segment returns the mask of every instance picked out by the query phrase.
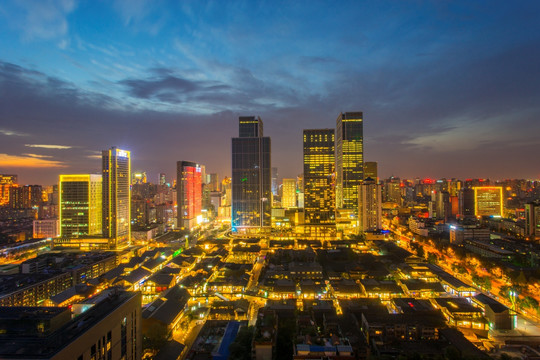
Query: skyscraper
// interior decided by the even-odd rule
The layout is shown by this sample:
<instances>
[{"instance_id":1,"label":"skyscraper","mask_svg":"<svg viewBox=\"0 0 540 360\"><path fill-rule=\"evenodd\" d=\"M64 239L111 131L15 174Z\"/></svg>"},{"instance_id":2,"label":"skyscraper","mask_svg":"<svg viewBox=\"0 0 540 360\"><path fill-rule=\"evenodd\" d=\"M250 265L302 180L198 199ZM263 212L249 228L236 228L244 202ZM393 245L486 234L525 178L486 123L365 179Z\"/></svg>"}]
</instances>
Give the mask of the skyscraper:
<instances>
[{"instance_id":1,"label":"skyscraper","mask_svg":"<svg viewBox=\"0 0 540 360\"><path fill-rule=\"evenodd\" d=\"M101 235L103 230L102 223L102 175L92 174L80 174L76 175L60 175L59 182L59 200L60 234L63 238L70 239Z\"/></svg>"},{"instance_id":2,"label":"skyscraper","mask_svg":"<svg viewBox=\"0 0 540 360\"><path fill-rule=\"evenodd\" d=\"M271 181L271 186L272 194L275 196L279 195L278 194L278 186L279 188L278 179L278 168L276 167L272 167L271 172L272 172Z\"/></svg>"},{"instance_id":3,"label":"skyscraper","mask_svg":"<svg viewBox=\"0 0 540 360\"><path fill-rule=\"evenodd\" d=\"M378 183L379 178L378 177L378 166L377 162L365 162L364 165L364 179L370 178L377 183Z\"/></svg>"},{"instance_id":4,"label":"skyscraper","mask_svg":"<svg viewBox=\"0 0 540 360\"><path fill-rule=\"evenodd\" d=\"M282 191L281 204L283 208L291 208L297 206L296 193L296 179L289 179L283 178Z\"/></svg>"},{"instance_id":5,"label":"skyscraper","mask_svg":"<svg viewBox=\"0 0 540 360\"><path fill-rule=\"evenodd\" d=\"M537 202L525 203L525 234L528 240L535 241L540 238L540 203Z\"/></svg>"},{"instance_id":6,"label":"skyscraper","mask_svg":"<svg viewBox=\"0 0 540 360\"><path fill-rule=\"evenodd\" d=\"M0 206L9 204L10 194L10 189L12 186L17 184L17 175L12 175L0 174Z\"/></svg>"},{"instance_id":7,"label":"skyscraper","mask_svg":"<svg viewBox=\"0 0 540 360\"><path fill-rule=\"evenodd\" d=\"M185 161L177 161L177 227L189 231L202 221L202 172L201 165L193 162Z\"/></svg>"},{"instance_id":8,"label":"skyscraper","mask_svg":"<svg viewBox=\"0 0 540 360\"><path fill-rule=\"evenodd\" d=\"M382 228L381 224L382 210L382 186L378 184L370 178L367 178L359 187L359 228L361 232L374 231L380 230Z\"/></svg>"},{"instance_id":9,"label":"skyscraper","mask_svg":"<svg viewBox=\"0 0 540 360\"><path fill-rule=\"evenodd\" d=\"M239 117L239 138L232 138L232 211L231 215L232 227L243 229L267 227L271 227L271 203L272 199L271 186L271 138L263 136L263 123L259 116Z\"/></svg>"},{"instance_id":10,"label":"skyscraper","mask_svg":"<svg viewBox=\"0 0 540 360\"><path fill-rule=\"evenodd\" d=\"M42 185L27 185L21 186L16 184L12 184L9 189L9 204L11 208L16 209L29 209L36 206L40 205L42 203L43 195Z\"/></svg>"},{"instance_id":11,"label":"skyscraper","mask_svg":"<svg viewBox=\"0 0 540 360\"><path fill-rule=\"evenodd\" d=\"M136 172L132 174L132 184L143 184L147 183L147 177L146 172Z\"/></svg>"},{"instance_id":12,"label":"skyscraper","mask_svg":"<svg viewBox=\"0 0 540 360\"><path fill-rule=\"evenodd\" d=\"M207 175L208 181L205 183L207 183L209 187L209 191L213 192L218 191L220 191L220 185L219 174L215 173L211 173ZM203 181L204 183L204 178Z\"/></svg>"},{"instance_id":13,"label":"skyscraper","mask_svg":"<svg viewBox=\"0 0 540 360\"><path fill-rule=\"evenodd\" d=\"M130 210L131 206L131 191L130 187L131 181L130 177L131 173L130 152L112 147L111 149L102 151L102 170L103 228L103 236L109 239L109 247L112 249L122 248L128 245L131 239L131 214Z\"/></svg>"},{"instance_id":14,"label":"skyscraper","mask_svg":"<svg viewBox=\"0 0 540 360\"><path fill-rule=\"evenodd\" d=\"M475 206L475 216L503 216L504 201L503 196L503 192L502 187L496 186L479 186L477 187L473 187L474 192Z\"/></svg>"},{"instance_id":15,"label":"skyscraper","mask_svg":"<svg viewBox=\"0 0 540 360\"><path fill-rule=\"evenodd\" d=\"M313 130L303 130L303 153L304 175L304 211L306 230L314 237L325 236L329 231L323 227L335 227L335 187L334 166L335 162L334 145L334 129L313 129Z\"/></svg>"},{"instance_id":16,"label":"skyscraper","mask_svg":"<svg viewBox=\"0 0 540 360\"><path fill-rule=\"evenodd\" d=\"M383 202L393 202L401 205L402 196L401 198L401 182L400 178L392 177L384 180L383 195Z\"/></svg>"},{"instance_id":17,"label":"skyscraper","mask_svg":"<svg viewBox=\"0 0 540 360\"><path fill-rule=\"evenodd\" d=\"M357 210L358 200L358 187L364 178L363 147L363 112L347 112L345 113L340 113L336 121L335 147L336 157L336 206L339 208Z\"/></svg>"},{"instance_id":18,"label":"skyscraper","mask_svg":"<svg viewBox=\"0 0 540 360\"><path fill-rule=\"evenodd\" d=\"M458 195L459 203L459 218L470 218L475 216L475 196L473 188L464 188L459 191Z\"/></svg>"}]
</instances>

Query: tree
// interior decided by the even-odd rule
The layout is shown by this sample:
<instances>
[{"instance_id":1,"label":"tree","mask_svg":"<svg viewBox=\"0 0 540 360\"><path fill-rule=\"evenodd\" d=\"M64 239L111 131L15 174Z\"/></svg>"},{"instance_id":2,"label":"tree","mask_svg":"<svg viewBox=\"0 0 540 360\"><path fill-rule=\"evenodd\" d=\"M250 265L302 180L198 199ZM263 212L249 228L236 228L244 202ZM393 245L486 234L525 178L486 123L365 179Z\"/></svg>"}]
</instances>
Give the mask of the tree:
<instances>
[{"instance_id":1,"label":"tree","mask_svg":"<svg viewBox=\"0 0 540 360\"><path fill-rule=\"evenodd\" d=\"M489 277L485 276L487 277L483 277L483 286L487 291L491 291L492 287L492 283Z\"/></svg>"},{"instance_id":2,"label":"tree","mask_svg":"<svg viewBox=\"0 0 540 360\"><path fill-rule=\"evenodd\" d=\"M424 250L422 246L418 246L416 249L417 255L418 257L423 258L424 258L424 254L425 254Z\"/></svg>"},{"instance_id":3,"label":"tree","mask_svg":"<svg viewBox=\"0 0 540 360\"><path fill-rule=\"evenodd\" d=\"M240 329L233 343L229 347L229 359L234 360L251 360L251 347L254 331L254 326L245 327L245 326Z\"/></svg>"},{"instance_id":4,"label":"tree","mask_svg":"<svg viewBox=\"0 0 540 360\"><path fill-rule=\"evenodd\" d=\"M522 304L526 307L527 307L538 312L539 308L538 310L539 303L536 299L530 296L526 296L523 300Z\"/></svg>"}]
</instances>

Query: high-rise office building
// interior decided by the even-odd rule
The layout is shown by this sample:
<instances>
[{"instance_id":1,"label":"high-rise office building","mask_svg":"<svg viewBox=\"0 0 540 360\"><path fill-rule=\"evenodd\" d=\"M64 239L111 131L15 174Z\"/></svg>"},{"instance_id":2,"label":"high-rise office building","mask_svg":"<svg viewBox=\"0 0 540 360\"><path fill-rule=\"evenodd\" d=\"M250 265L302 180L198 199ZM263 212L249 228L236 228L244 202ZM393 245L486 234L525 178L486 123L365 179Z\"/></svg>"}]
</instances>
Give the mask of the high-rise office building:
<instances>
[{"instance_id":1,"label":"high-rise office building","mask_svg":"<svg viewBox=\"0 0 540 360\"><path fill-rule=\"evenodd\" d=\"M374 181L378 183L379 180L378 175L378 163L376 162L365 162L364 165L364 179L366 179L370 178Z\"/></svg>"},{"instance_id":2,"label":"high-rise office building","mask_svg":"<svg viewBox=\"0 0 540 360\"><path fill-rule=\"evenodd\" d=\"M297 184L296 188L297 192L297 207L303 209L304 207L304 176L303 174L299 174L296 178Z\"/></svg>"},{"instance_id":3,"label":"high-rise office building","mask_svg":"<svg viewBox=\"0 0 540 360\"><path fill-rule=\"evenodd\" d=\"M14 175L0 174L0 206L7 205L9 204L10 189L12 186L17 184L17 175Z\"/></svg>"},{"instance_id":4,"label":"high-rise office building","mask_svg":"<svg viewBox=\"0 0 540 360\"><path fill-rule=\"evenodd\" d=\"M131 238L131 191L130 187L131 181L130 177L131 173L130 152L113 147L111 149L102 151L102 183L103 215L102 219L103 223L103 236L109 239L109 247L112 249L122 248L130 244Z\"/></svg>"},{"instance_id":5,"label":"high-rise office building","mask_svg":"<svg viewBox=\"0 0 540 360\"><path fill-rule=\"evenodd\" d=\"M76 175L60 175L59 182L59 209L60 233L61 237L68 239L85 237L98 236L102 234L102 175L92 174L80 174Z\"/></svg>"},{"instance_id":6,"label":"high-rise office building","mask_svg":"<svg viewBox=\"0 0 540 360\"><path fill-rule=\"evenodd\" d=\"M177 227L181 229L190 231L198 224L202 222L202 174L201 165L193 162L185 161L177 161Z\"/></svg>"},{"instance_id":7,"label":"high-rise office building","mask_svg":"<svg viewBox=\"0 0 540 360\"><path fill-rule=\"evenodd\" d=\"M239 138L232 138L232 204L231 219L233 228L242 229L271 227L271 208L272 204L271 181L271 138L263 136L263 123L259 116L239 117Z\"/></svg>"},{"instance_id":8,"label":"high-rise office building","mask_svg":"<svg viewBox=\"0 0 540 360\"><path fill-rule=\"evenodd\" d=\"M292 208L297 206L296 193L297 195L296 188L296 179L288 179L284 178L282 184L282 191L281 204L283 208Z\"/></svg>"},{"instance_id":9,"label":"high-rise office building","mask_svg":"<svg viewBox=\"0 0 540 360\"><path fill-rule=\"evenodd\" d=\"M335 225L335 210L336 206L335 197L335 179L334 172L335 160L334 147L335 142L333 129L312 129L303 131L303 153L304 175L304 213L306 226L311 225Z\"/></svg>"},{"instance_id":10,"label":"high-rise office building","mask_svg":"<svg viewBox=\"0 0 540 360\"><path fill-rule=\"evenodd\" d=\"M481 186L477 187L473 187L474 192L475 206L475 216L503 216L504 210L503 212L504 204L503 191L502 187L498 186Z\"/></svg>"},{"instance_id":11,"label":"high-rise office building","mask_svg":"<svg viewBox=\"0 0 540 360\"><path fill-rule=\"evenodd\" d=\"M385 180L383 190L383 202L393 202L401 205L401 191L400 187L401 183L400 178L392 177ZM431 196L431 192L429 195Z\"/></svg>"},{"instance_id":12,"label":"high-rise office building","mask_svg":"<svg viewBox=\"0 0 540 360\"><path fill-rule=\"evenodd\" d=\"M276 167L272 167L271 189L274 196L277 196L278 194L278 190L279 186L278 181L278 168Z\"/></svg>"},{"instance_id":13,"label":"high-rise office building","mask_svg":"<svg viewBox=\"0 0 540 360\"><path fill-rule=\"evenodd\" d=\"M206 166L204 165L200 165L201 171L201 180L203 185L207 184L211 181L210 180L209 174L206 173Z\"/></svg>"},{"instance_id":14,"label":"high-rise office building","mask_svg":"<svg viewBox=\"0 0 540 360\"><path fill-rule=\"evenodd\" d=\"M450 194L446 191L439 191L435 193L435 215L437 219L448 221L451 217L451 213Z\"/></svg>"},{"instance_id":15,"label":"high-rise office building","mask_svg":"<svg viewBox=\"0 0 540 360\"><path fill-rule=\"evenodd\" d=\"M143 184L147 183L147 177L146 172L136 172L132 174L132 184Z\"/></svg>"},{"instance_id":16,"label":"high-rise office building","mask_svg":"<svg viewBox=\"0 0 540 360\"><path fill-rule=\"evenodd\" d=\"M216 173L211 173L207 175L208 181L205 183L207 183L209 187L209 191L212 192L220 191L220 186L219 175Z\"/></svg>"},{"instance_id":17,"label":"high-rise office building","mask_svg":"<svg viewBox=\"0 0 540 360\"><path fill-rule=\"evenodd\" d=\"M159 176L159 185L165 185L166 183L166 174L164 173L160 173Z\"/></svg>"},{"instance_id":18,"label":"high-rise office building","mask_svg":"<svg viewBox=\"0 0 540 360\"><path fill-rule=\"evenodd\" d=\"M231 182L231 178L225 177L221 183L222 195L221 206L231 206L232 194Z\"/></svg>"},{"instance_id":19,"label":"high-rise office building","mask_svg":"<svg viewBox=\"0 0 540 360\"><path fill-rule=\"evenodd\" d=\"M525 204L525 236L530 240L535 241L540 239L540 203L536 202L533 202Z\"/></svg>"},{"instance_id":20,"label":"high-rise office building","mask_svg":"<svg viewBox=\"0 0 540 360\"><path fill-rule=\"evenodd\" d=\"M29 209L37 206L41 204L43 199L43 190L41 185L27 185L21 186L16 184L12 184L9 189L9 204L11 208L16 209Z\"/></svg>"},{"instance_id":21,"label":"high-rise office building","mask_svg":"<svg viewBox=\"0 0 540 360\"><path fill-rule=\"evenodd\" d=\"M381 221L382 217L382 186L370 178L366 178L363 183L359 187L359 214L358 218L359 222L359 229L361 232L376 231L380 230L382 227Z\"/></svg>"},{"instance_id":22,"label":"high-rise office building","mask_svg":"<svg viewBox=\"0 0 540 360\"><path fill-rule=\"evenodd\" d=\"M340 113L336 121L335 145L336 167L336 205L338 208L358 210L358 187L362 182L364 178L363 145L363 112L347 112L345 113Z\"/></svg>"},{"instance_id":23,"label":"high-rise office building","mask_svg":"<svg viewBox=\"0 0 540 360\"><path fill-rule=\"evenodd\" d=\"M458 192L459 212L459 218L471 218L475 216L475 194L473 188L463 188Z\"/></svg>"}]
</instances>

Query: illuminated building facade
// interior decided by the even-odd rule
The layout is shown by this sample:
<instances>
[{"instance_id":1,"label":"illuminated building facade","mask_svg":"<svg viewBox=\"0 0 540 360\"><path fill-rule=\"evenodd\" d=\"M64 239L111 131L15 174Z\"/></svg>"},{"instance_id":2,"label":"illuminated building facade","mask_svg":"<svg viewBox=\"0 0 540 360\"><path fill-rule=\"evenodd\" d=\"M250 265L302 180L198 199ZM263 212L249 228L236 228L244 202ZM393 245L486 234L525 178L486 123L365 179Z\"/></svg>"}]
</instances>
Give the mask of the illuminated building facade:
<instances>
[{"instance_id":1,"label":"illuminated building facade","mask_svg":"<svg viewBox=\"0 0 540 360\"><path fill-rule=\"evenodd\" d=\"M211 173L207 175L208 180L207 182L209 189L209 191L213 192L220 191L220 184L219 175L216 173Z\"/></svg>"},{"instance_id":2,"label":"illuminated building facade","mask_svg":"<svg viewBox=\"0 0 540 360\"><path fill-rule=\"evenodd\" d=\"M98 236L102 234L102 176L94 174L82 174L78 175L60 175L59 184L59 210L60 232L61 237L69 239L93 236Z\"/></svg>"},{"instance_id":3,"label":"illuminated building facade","mask_svg":"<svg viewBox=\"0 0 540 360\"><path fill-rule=\"evenodd\" d=\"M113 147L111 149L102 151L102 176L103 222L103 236L109 238L109 246L111 249L122 248L128 245L131 239L131 191L130 187L131 181L130 177L131 173L130 152Z\"/></svg>"},{"instance_id":4,"label":"illuminated building facade","mask_svg":"<svg viewBox=\"0 0 540 360\"><path fill-rule=\"evenodd\" d=\"M370 178L367 178L359 187L359 214L358 218L359 222L359 229L361 232L376 231L381 229L382 207L382 186L378 184Z\"/></svg>"},{"instance_id":5,"label":"illuminated building facade","mask_svg":"<svg viewBox=\"0 0 540 360\"><path fill-rule=\"evenodd\" d=\"M193 162L185 161L177 161L177 225L179 229L191 230L202 221L202 174L201 165Z\"/></svg>"},{"instance_id":6,"label":"illuminated building facade","mask_svg":"<svg viewBox=\"0 0 540 360\"><path fill-rule=\"evenodd\" d=\"M535 202L525 204L525 234L528 239L534 241L540 239L540 203Z\"/></svg>"},{"instance_id":7,"label":"illuminated building facade","mask_svg":"<svg viewBox=\"0 0 540 360\"><path fill-rule=\"evenodd\" d=\"M379 178L378 177L378 163L376 162L364 162L364 179L366 179L370 178L374 181L378 183Z\"/></svg>"},{"instance_id":8,"label":"illuminated building facade","mask_svg":"<svg viewBox=\"0 0 540 360\"><path fill-rule=\"evenodd\" d=\"M303 153L304 175L304 212L306 231L310 233L315 237L324 236L328 229L335 226L335 213L336 209L335 194L335 185L334 166L335 162L334 147L335 142L333 129L311 129L303 131Z\"/></svg>"},{"instance_id":9,"label":"illuminated building facade","mask_svg":"<svg viewBox=\"0 0 540 360\"><path fill-rule=\"evenodd\" d=\"M259 116L239 117L239 138L232 138L232 206L231 215L232 227L238 229L271 227L271 207L272 203L271 182L271 138L263 136L263 123Z\"/></svg>"},{"instance_id":10,"label":"illuminated building facade","mask_svg":"<svg viewBox=\"0 0 540 360\"><path fill-rule=\"evenodd\" d=\"M14 184L9 187L9 204L12 209L29 209L33 207L36 207L42 203L43 197L43 190L41 185L26 185L22 186Z\"/></svg>"},{"instance_id":11,"label":"illuminated building facade","mask_svg":"<svg viewBox=\"0 0 540 360\"><path fill-rule=\"evenodd\" d=\"M225 177L221 183L222 194L221 205L222 206L231 206L232 193L231 182L231 178Z\"/></svg>"},{"instance_id":12,"label":"illuminated building facade","mask_svg":"<svg viewBox=\"0 0 540 360\"><path fill-rule=\"evenodd\" d=\"M33 220L33 239L42 238L55 238L59 236L59 219L45 219L41 220Z\"/></svg>"},{"instance_id":13,"label":"illuminated building facade","mask_svg":"<svg viewBox=\"0 0 540 360\"><path fill-rule=\"evenodd\" d=\"M143 184L147 183L147 177L146 172L136 172L132 174L132 184Z\"/></svg>"},{"instance_id":14,"label":"illuminated building facade","mask_svg":"<svg viewBox=\"0 0 540 360\"><path fill-rule=\"evenodd\" d=\"M339 115L336 121L335 146L336 166L336 206L339 208L357 210L358 200L358 187L362 182L364 178L363 145L363 112L346 112Z\"/></svg>"},{"instance_id":15,"label":"illuminated building facade","mask_svg":"<svg viewBox=\"0 0 540 360\"><path fill-rule=\"evenodd\" d=\"M395 177L390 178L385 180L383 190L383 202L391 202L401 204L401 183L400 179Z\"/></svg>"},{"instance_id":16,"label":"illuminated building facade","mask_svg":"<svg viewBox=\"0 0 540 360\"><path fill-rule=\"evenodd\" d=\"M282 182L282 192L281 203L282 207L286 209L288 208L292 208L297 206L296 197L296 179L286 179L284 178Z\"/></svg>"},{"instance_id":17,"label":"illuminated building facade","mask_svg":"<svg viewBox=\"0 0 540 360\"><path fill-rule=\"evenodd\" d=\"M479 187L473 187L474 192L475 216L503 216L503 207L504 209L503 200L503 188L495 186L483 186Z\"/></svg>"},{"instance_id":18,"label":"illuminated building facade","mask_svg":"<svg viewBox=\"0 0 540 360\"><path fill-rule=\"evenodd\" d=\"M278 168L276 167L272 167L271 171L272 173L271 182L271 186L272 194L275 196L279 195L278 194L278 190L279 186L278 181Z\"/></svg>"},{"instance_id":19,"label":"illuminated building facade","mask_svg":"<svg viewBox=\"0 0 540 360\"><path fill-rule=\"evenodd\" d=\"M17 184L17 175L14 175L0 174L0 206L7 205L9 204L10 190L12 186Z\"/></svg>"}]
</instances>

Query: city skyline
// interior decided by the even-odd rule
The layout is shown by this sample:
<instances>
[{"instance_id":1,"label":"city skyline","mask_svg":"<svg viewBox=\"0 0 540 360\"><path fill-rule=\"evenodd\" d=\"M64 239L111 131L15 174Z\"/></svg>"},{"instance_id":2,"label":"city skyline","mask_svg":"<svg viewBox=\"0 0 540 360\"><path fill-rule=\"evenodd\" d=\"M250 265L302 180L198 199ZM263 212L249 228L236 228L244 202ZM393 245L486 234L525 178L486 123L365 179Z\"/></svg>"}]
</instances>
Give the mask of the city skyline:
<instances>
[{"instance_id":1,"label":"city skyline","mask_svg":"<svg viewBox=\"0 0 540 360\"><path fill-rule=\"evenodd\" d=\"M230 177L230 143L238 116L257 115L264 119L274 144L273 163L282 178L294 178L302 169L302 130L332 127L338 113L353 110L364 112L364 161L378 161L380 177L483 178L540 178L534 150L539 144L534 135L539 129L540 108L536 102L540 91L536 65L540 57L540 38L537 21L540 7L536 2L517 5L501 2L487 4L451 3L352 3L336 5L296 3L277 6L249 3L166 3L154 8L145 2L86 3L64 2L31 3L7 1L0 5L1 48L10 49L0 55L0 173L18 174L20 184L54 184L62 173L100 173L99 150L113 146L132 151L133 171L146 171L153 183L158 173L166 173L169 181L174 178L176 161L187 158L207 165L207 171ZM258 26L253 29L251 19L258 19Z\"/></svg>"}]
</instances>

